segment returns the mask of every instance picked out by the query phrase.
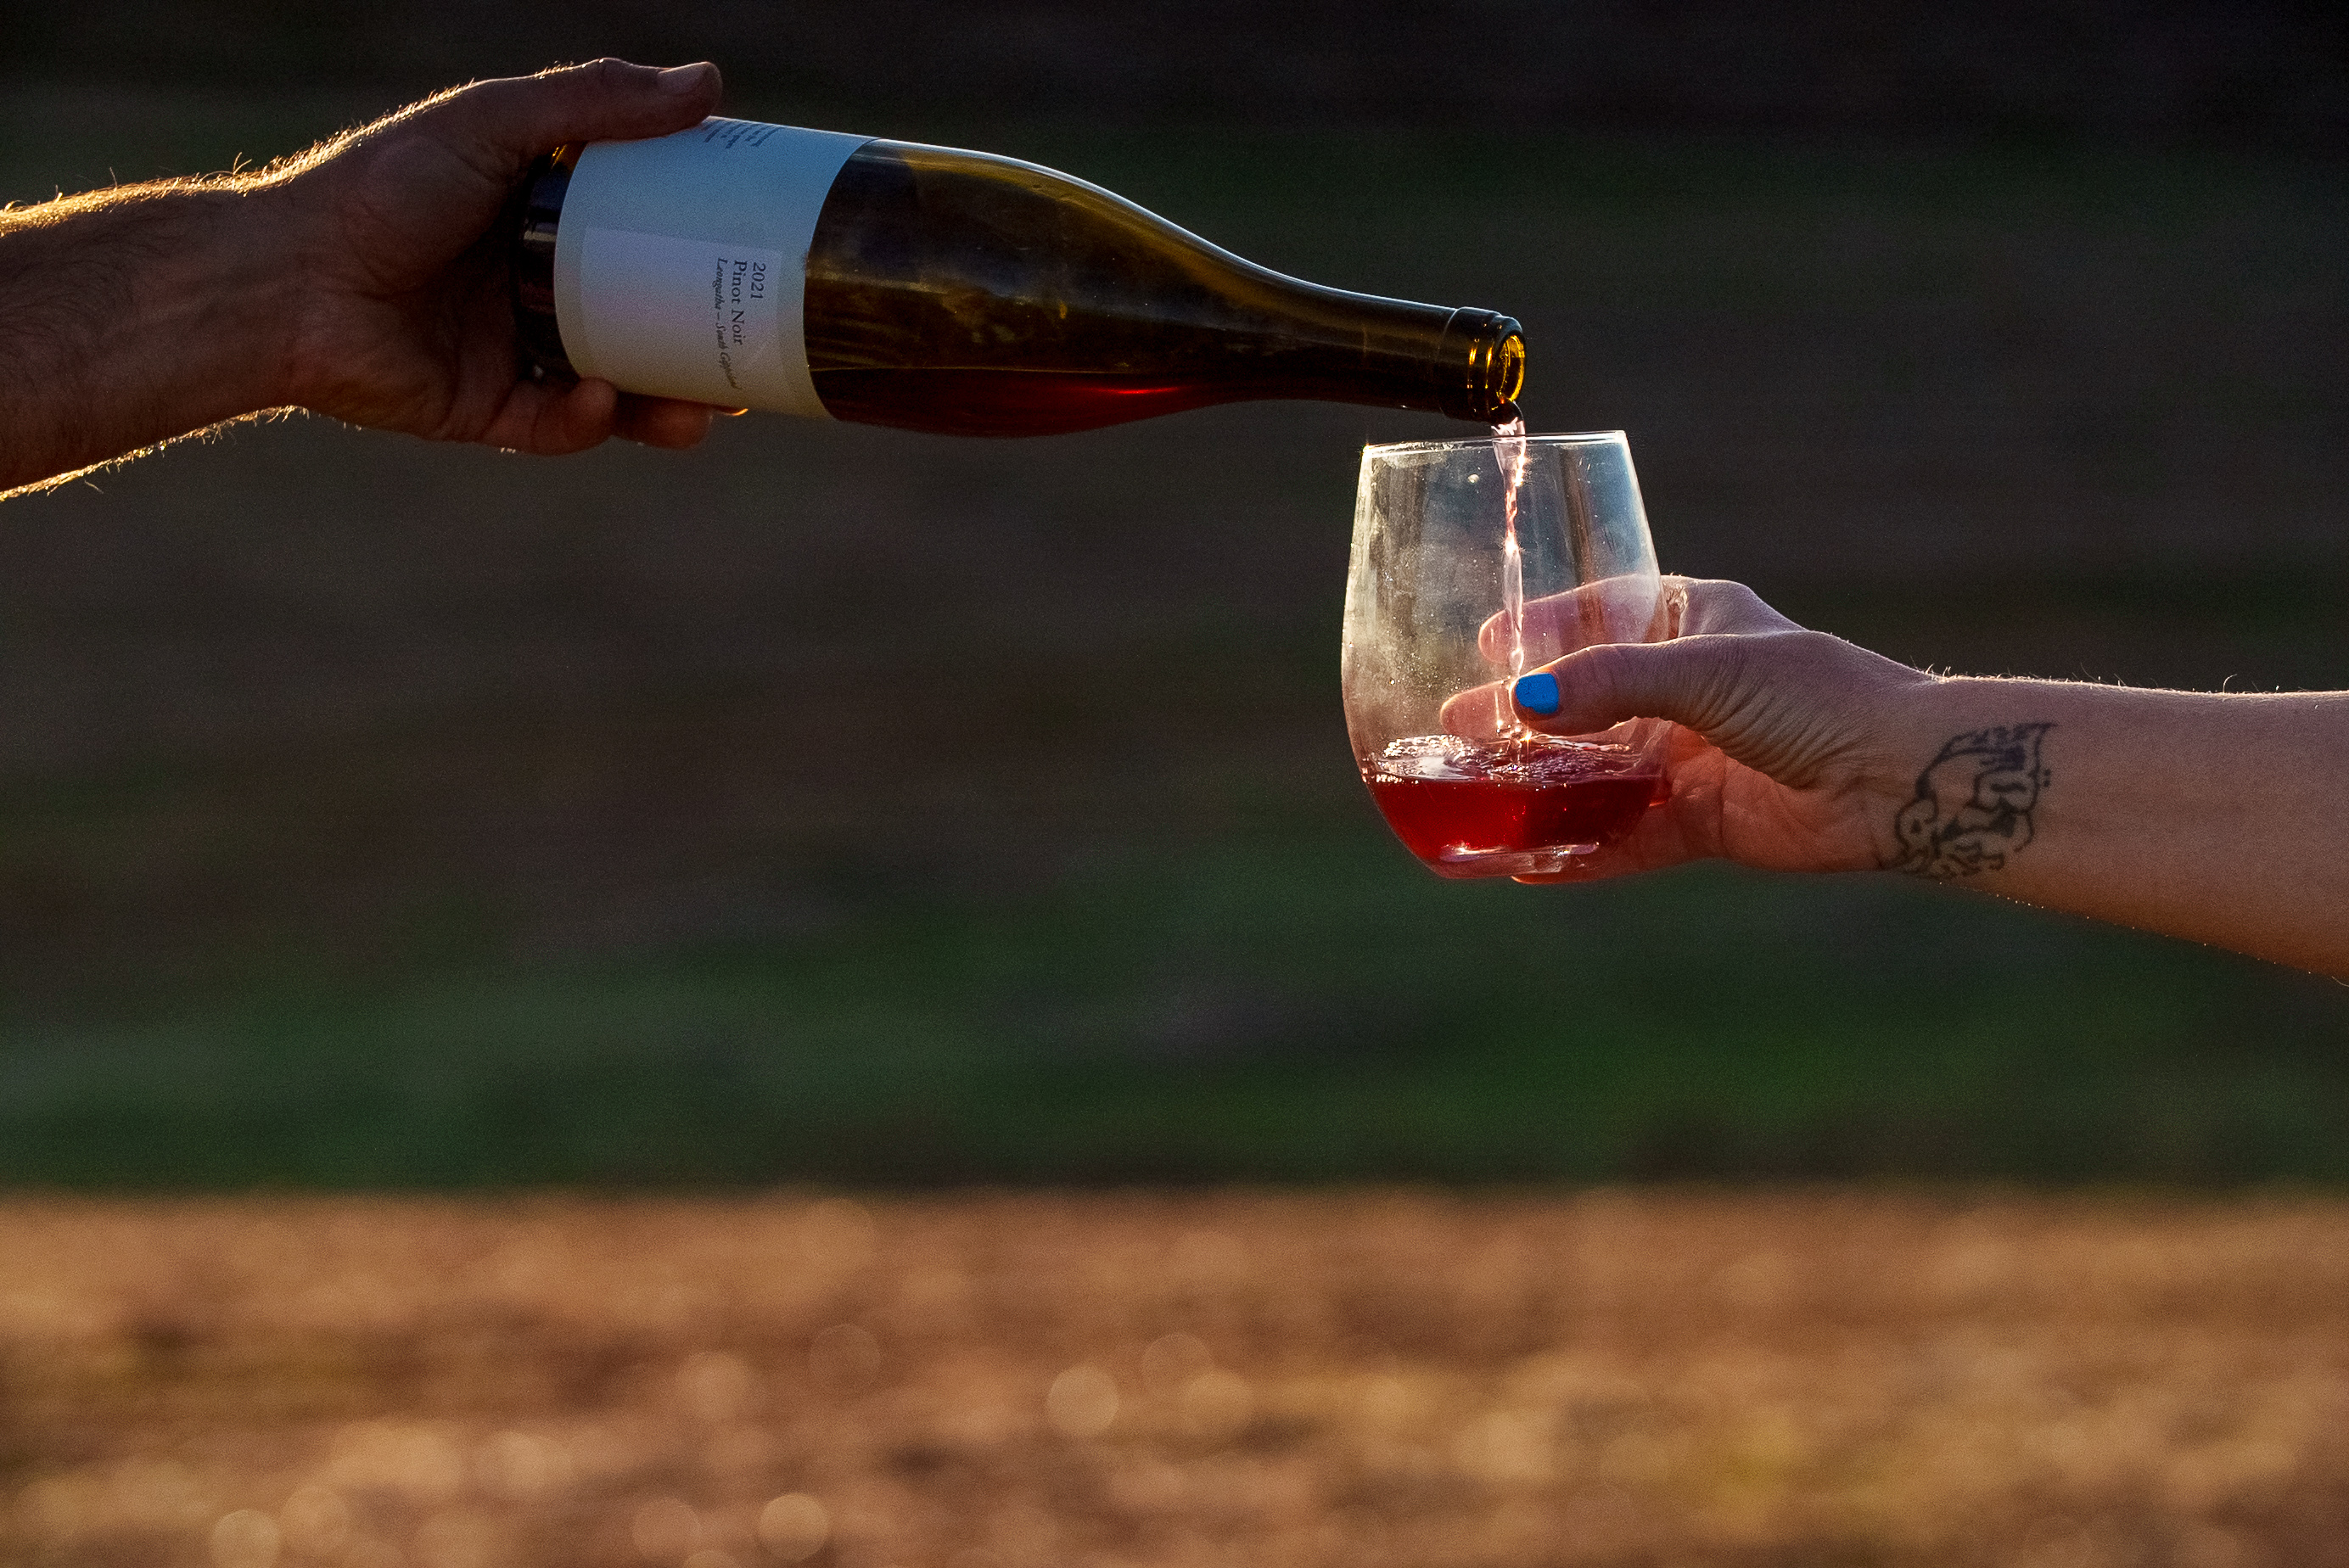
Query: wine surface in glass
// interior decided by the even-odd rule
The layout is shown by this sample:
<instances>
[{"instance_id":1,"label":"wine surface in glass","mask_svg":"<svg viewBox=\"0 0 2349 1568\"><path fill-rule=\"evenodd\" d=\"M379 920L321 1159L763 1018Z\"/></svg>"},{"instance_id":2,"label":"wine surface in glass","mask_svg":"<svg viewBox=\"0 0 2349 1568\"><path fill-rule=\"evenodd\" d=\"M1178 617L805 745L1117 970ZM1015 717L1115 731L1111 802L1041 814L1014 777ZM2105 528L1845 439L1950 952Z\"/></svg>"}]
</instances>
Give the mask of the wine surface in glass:
<instances>
[{"instance_id":1,"label":"wine surface in glass","mask_svg":"<svg viewBox=\"0 0 2349 1568\"><path fill-rule=\"evenodd\" d=\"M1564 870L1572 857L1619 841L1668 792L1664 769L1625 748L1527 733L1509 739L1477 742L1449 736L1415 737L1393 742L1361 764L1365 782L1393 831L1414 854L1438 873L1460 878Z\"/></svg>"}]
</instances>

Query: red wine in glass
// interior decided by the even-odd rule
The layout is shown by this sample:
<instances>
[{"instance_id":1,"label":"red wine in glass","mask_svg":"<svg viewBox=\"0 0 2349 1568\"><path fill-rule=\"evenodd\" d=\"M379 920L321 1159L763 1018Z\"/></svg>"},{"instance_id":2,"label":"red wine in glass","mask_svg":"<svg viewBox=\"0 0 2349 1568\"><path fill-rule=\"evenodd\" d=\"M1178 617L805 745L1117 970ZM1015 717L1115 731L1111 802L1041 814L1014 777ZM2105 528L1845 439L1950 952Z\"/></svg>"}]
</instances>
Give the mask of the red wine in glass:
<instances>
[{"instance_id":1,"label":"red wine in glass","mask_svg":"<svg viewBox=\"0 0 2349 1568\"><path fill-rule=\"evenodd\" d=\"M1393 830L1429 869L1449 878L1554 875L1632 832L1650 806L1668 797L1665 725L1635 718L1595 733L1557 737L1526 727L1505 696L1523 671L1597 644L1651 642L1662 634L1663 588L1626 442L1619 431L1533 436L1512 419L1485 440L1395 443L1363 450L1340 665L1349 734L1362 779Z\"/></svg>"},{"instance_id":2,"label":"red wine in glass","mask_svg":"<svg viewBox=\"0 0 2349 1568\"><path fill-rule=\"evenodd\" d=\"M1361 764L1365 781L1393 831L1418 858L1440 874L1456 878L1539 873L1565 870L1576 857L1622 839L1651 806L1665 799L1669 786L1661 765L1636 748L1526 733L1511 738L1479 742L1443 735L1397 739Z\"/></svg>"}]
</instances>

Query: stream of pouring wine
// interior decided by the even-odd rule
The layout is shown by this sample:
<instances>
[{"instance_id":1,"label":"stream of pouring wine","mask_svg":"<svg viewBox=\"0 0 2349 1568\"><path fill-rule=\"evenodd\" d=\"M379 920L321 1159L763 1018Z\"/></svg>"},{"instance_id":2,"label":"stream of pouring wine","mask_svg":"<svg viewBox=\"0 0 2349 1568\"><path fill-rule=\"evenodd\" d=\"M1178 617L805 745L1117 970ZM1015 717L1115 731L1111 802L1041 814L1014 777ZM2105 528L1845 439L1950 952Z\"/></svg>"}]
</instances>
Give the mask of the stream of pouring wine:
<instances>
[{"instance_id":1,"label":"stream of pouring wine","mask_svg":"<svg viewBox=\"0 0 2349 1568\"><path fill-rule=\"evenodd\" d=\"M1516 718L1511 694L1525 667L1524 615L1524 562L1516 528L1520 493L1529 457L1525 422L1521 416L1494 427L1495 451L1504 480L1504 532L1502 563L1503 612L1507 629L1508 658L1506 679L1497 704L1501 733L1510 744L1510 765L1522 764L1526 728Z\"/></svg>"}]
</instances>

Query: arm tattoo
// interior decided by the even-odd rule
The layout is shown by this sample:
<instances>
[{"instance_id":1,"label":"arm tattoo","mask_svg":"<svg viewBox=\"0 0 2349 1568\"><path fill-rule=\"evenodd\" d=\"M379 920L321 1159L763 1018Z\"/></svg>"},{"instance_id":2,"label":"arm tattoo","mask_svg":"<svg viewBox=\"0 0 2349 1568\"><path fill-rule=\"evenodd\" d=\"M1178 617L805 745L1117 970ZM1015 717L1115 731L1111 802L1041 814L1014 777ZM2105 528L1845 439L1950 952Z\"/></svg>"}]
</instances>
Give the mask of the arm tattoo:
<instances>
[{"instance_id":1,"label":"arm tattoo","mask_svg":"<svg viewBox=\"0 0 2349 1568\"><path fill-rule=\"evenodd\" d=\"M1897 814L1894 826L1899 850L1888 867L1940 881L2001 869L2033 838L2033 812L2053 774L2041 765L2042 738L2054 725L2042 722L1992 727L1961 734L1950 740L1918 779L1916 797Z\"/></svg>"}]
</instances>

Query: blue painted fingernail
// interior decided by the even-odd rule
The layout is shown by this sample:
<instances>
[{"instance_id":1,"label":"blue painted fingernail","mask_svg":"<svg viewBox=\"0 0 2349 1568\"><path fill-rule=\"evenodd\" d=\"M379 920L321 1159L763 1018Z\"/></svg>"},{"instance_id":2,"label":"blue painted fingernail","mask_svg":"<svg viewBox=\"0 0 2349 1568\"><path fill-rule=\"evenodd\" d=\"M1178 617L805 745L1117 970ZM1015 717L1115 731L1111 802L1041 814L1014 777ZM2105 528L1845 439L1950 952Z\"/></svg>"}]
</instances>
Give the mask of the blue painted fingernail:
<instances>
[{"instance_id":1,"label":"blue painted fingernail","mask_svg":"<svg viewBox=\"0 0 2349 1568\"><path fill-rule=\"evenodd\" d=\"M1526 711L1539 716L1553 716L1559 710L1561 700L1559 687L1555 676L1547 673L1538 673L1520 677L1512 690L1516 705Z\"/></svg>"}]
</instances>

